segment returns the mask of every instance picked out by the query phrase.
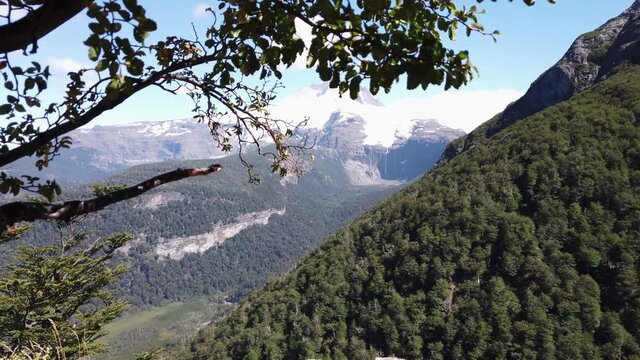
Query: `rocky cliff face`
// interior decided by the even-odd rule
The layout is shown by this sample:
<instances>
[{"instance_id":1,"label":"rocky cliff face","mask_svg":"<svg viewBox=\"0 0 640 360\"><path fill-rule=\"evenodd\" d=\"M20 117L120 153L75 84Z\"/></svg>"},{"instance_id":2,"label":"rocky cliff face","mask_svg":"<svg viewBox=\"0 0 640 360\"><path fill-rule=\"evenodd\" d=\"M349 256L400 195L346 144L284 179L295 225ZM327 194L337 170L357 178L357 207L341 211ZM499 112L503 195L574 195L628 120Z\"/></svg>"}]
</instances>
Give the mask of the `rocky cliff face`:
<instances>
[{"instance_id":1,"label":"rocky cliff face","mask_svg":"<svg viewBox=\"0 0 640 360\"><path fill-rule=\"evenodd\" d=\"M638 41L640 33L640 0L636 0L631 7L619 16L609 21L595 30L578 37L563 57L553 66L535 81L524 96L506 108L499 120L489 129L488 134L490 136L517 121L552 105L568 99L574 95L591 87L597 82L609 77L614 67L626 61L637 63L640 47Z\"/></svg>"},{"instance_id":2,"label":"rocky cliff face","mask_svg":"<svg viewBox=\"0 0 640 360\"><path fill-rule=\"evenodd\" d=\"M373 155L382 178L389 180L404 180L414 178L423 174L435 164L449 143L466 134L462 131L444 126L434 119L413 119L409 136L405 137L399 136L392 147L386 148L371 146L366 149L367 154Z\"/></svg>"},{"instance_id":3,"label":"rocky cliff face","mask_svg":"<svg viewBox=\"0 0 640 360\"><path fill-rule=\"evenodd\" d=\"M364 141L367 135L364 131L365 121L361 116L352 113L337 111L332 114L322 129L322 133L318 143L319 145L335 149L339 152L350 156L362 154L364 147Z\"/></svg>"},{"instance_id":4,"label":"rocky cliff face","mask_svg":"<svg viewBox=\"0 0 640 360\"><path fill-rule=\"evenodd\" d=\"M318 145L334 149L345 161L345 167L348 167L350 172L356 172L357 176L352 177L355 183L362 185L377 184L389 180L407 180L423 174L437 162L449 142L464 135L463 131L443 126L435 119L416 119L410 120L410 130L406 136L397 131L395 135L396 139L390 147L382 144L371 145L366 143L367 135L365 128L367 124L364 118L359 115L342 111L337 111L332 114L319 135Z\"/></svg>"},{"instance_id":5,"label":"rocky cliff face","mask_svg":"<svg viewBox=\"0 0 640 360\"><path fill-rule=\"evenodd\" d=\"M635 63L640 63L640 0L635 0L631 7L617 17L610 20L595 30L584 34L577 38L562 58L534 82L522 97L510 105L501 113L468 135L464 140L451 145L443 157L447 159L471 147L476 143L494 135L515 122L555 104L567 100L576 94L590 88L595 84L611 76L616 67L626 62Z\"/></svg>"}]
</instances>

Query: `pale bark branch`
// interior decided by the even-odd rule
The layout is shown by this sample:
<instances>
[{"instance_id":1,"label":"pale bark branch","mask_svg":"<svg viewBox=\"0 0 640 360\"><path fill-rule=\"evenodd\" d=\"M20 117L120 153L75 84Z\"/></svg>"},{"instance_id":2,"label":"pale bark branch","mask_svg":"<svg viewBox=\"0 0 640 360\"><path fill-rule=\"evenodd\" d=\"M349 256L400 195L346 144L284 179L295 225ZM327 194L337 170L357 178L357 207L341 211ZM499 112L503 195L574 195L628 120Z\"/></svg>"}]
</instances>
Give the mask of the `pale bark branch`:
<instances>
[{"instance_id":1,"label":"pale bark branch","mask_svg":"<svg viewBox=\"0 0 640 360\"><path fill-rule=\"evenodd\" d=\"M12 202L0 206L0 231L4 231L19 222L32 222L36 220L49 220L68 221L78 216L95 212L115 203L133 198L161 185L190 177L207 175L214 172L221 172L223 167L217 163L208 167L202 168L179 169L159 175L135 185L101 196L92 199L67 201L59 203L50 204L34 202Z\"/></svg>"}]
</instances>

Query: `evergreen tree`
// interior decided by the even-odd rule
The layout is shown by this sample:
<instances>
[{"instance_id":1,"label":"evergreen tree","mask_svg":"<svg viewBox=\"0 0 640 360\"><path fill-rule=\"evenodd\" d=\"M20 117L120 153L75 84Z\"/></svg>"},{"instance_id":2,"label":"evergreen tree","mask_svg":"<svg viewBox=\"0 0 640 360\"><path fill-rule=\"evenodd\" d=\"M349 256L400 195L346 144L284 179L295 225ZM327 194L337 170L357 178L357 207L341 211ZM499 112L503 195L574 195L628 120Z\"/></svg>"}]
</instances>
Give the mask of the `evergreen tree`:
<instances>
[{"instance_id":1,"label":"evergreen tree","mask_svg":"<svg viewBox=\"0 0 640 360\"><path fill-rule=\"evenodd\" d=\"M127 269L123 266L112 267L108 264L115 251L132 238L126 234L117 234L97 241L83 248L86 237L80 233L61 241L59 245L39 247L21 247L14 250L15 256L14 260L0 269L0 345L0 357L40 348L48 350L54 358L76 358L101 352L102 346L95 341L104 334L104 325L121 314L126 307L125 303L117 299L113 292L105 288Z\"/></svg>"}]
</instances>

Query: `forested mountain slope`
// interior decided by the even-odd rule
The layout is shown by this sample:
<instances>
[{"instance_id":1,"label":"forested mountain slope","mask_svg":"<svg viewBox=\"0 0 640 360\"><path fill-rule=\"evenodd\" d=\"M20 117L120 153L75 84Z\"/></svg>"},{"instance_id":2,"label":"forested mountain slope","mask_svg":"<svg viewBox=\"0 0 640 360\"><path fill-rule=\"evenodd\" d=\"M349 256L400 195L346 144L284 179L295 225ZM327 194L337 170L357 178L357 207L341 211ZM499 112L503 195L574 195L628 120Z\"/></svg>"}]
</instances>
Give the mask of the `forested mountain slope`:
<instances>
[{"instance_id":1,"label":"forested mountain slope","mask_svg":"<svg viewBox=\"0 0 640 360\"><path fill-rule=\"evenodd\" d=\"M567 101L523 119L448 161L336 234L304 260L288 276L271 282L264 290L254 293L220 323L201 332L186 357L218 359L371 359L375 354L413 359L635 359L640 358L640 67L634 64L616 68L609 78Z\"/></svg>"}]
</instances>

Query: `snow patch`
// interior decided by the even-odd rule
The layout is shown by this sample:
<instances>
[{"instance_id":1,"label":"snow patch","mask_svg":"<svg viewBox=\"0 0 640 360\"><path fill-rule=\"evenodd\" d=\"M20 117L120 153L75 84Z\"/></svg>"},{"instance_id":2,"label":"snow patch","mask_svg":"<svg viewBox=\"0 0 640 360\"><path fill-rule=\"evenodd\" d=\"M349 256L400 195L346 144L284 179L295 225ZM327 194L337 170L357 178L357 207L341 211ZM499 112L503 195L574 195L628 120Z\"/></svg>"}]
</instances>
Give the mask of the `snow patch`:
<instances>
[{"instance_id":1,"label":"snow patch","mask_svg":"<svg viewBox=\"0 0 640 360\"><path fill-rule=\"evenodd\" d=\"M148 136L178 136L186 134L191 133L191 130L185 127L179 126L184 122L177 121L168 121L150 124L145 126L145 127L137 132L140 134L144 134Z\"/></svg>"},{"instance_id":2,"label":"snow patch","mask_svg":"<svg viewBox=\"0 0 640 360\"><path fill-rule=\"evenodd\" d=\"M363 88L358 101L351 100L347 94L340 97L336 89L329 89L326 83L306 88L275 103L270 110L274 117L296 124L308 117L308 128L323 129L332 113L337 111L359 115L365 120L364 131L366 135L363 145L378 145L391 147L398 137L410 137L414 119L437 119L441 125L454 129L461 129L468 132L504 109L507 105L521 96L523 92L511 89L503 89L480 91L468 91L452 90L434 95L421 97L409 97L390 101L385 105Z\"/></svg>"},{"instance_id":3,"label":"snow patch","mask_svg":"<svg viewBox=\"0 0 640 360\"><path fill-rule=\"evenodd\" d=\"M178 192L159 192L161 193L145 194L138 198L137 203L132 206L135 208L143 208L153 210L155 210L170 203L171 202L180 200L185 199L184 195Z\"/></svg>"},{"instance_id":4,"label":"snow patch","mask_svg":"<svg viewBox=\"0 0 640 360\"><path fill-rule=\"evenodd\" d=\"M156 248L156 253L161 256L165 256L175 260L179 260L187 254L192 253L202 253L211 248L221 244L228 239L236 235L245 229L251 226L268 224L269 220L272 215L284 215L286 211L286 207L282 209L268 209L263 211L248 213L237 217L233 223L225 224L219 223L215 225L211 232L192 236L167 239L160 238Z\"/></svg>"}]
</instances>

